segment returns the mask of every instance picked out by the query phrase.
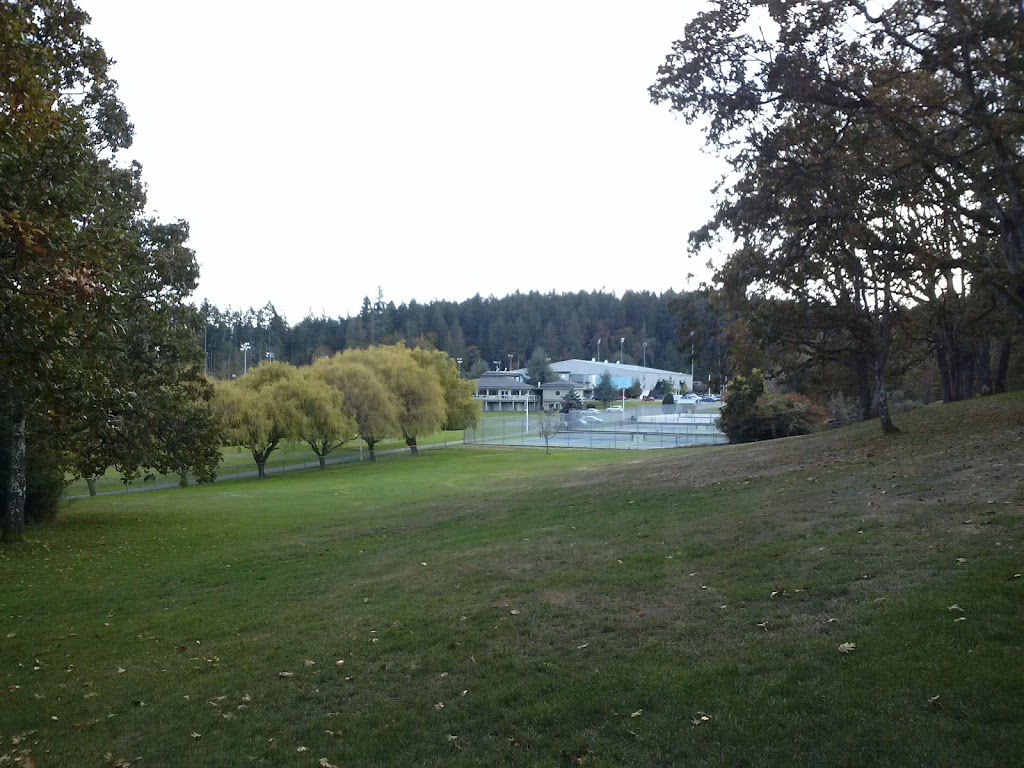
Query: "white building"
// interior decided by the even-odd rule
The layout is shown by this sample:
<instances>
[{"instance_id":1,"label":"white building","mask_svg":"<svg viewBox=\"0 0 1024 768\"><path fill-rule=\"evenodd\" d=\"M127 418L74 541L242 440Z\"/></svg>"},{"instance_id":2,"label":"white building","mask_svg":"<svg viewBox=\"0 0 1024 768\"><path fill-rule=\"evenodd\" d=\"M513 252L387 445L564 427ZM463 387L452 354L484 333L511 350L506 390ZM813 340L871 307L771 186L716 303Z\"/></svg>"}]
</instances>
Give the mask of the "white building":
<instances>
[{"instance_id":1,"label":"white building","mask_svg":"<svg viewBox=\"0 0 1024 768\"><path fill-rule=\"evenodd\" d=\"M582 388L590 390L594 387L605 372L609 373L616 388L629 388L635 380L639 381L643 396L646 396L659 380L673 380L677 392L681 391L681 385L685 386L687 392L694 390L691 374L606 361L571 359L551 363L550 367L556 375Z\"/></svg>"}]
</instances>

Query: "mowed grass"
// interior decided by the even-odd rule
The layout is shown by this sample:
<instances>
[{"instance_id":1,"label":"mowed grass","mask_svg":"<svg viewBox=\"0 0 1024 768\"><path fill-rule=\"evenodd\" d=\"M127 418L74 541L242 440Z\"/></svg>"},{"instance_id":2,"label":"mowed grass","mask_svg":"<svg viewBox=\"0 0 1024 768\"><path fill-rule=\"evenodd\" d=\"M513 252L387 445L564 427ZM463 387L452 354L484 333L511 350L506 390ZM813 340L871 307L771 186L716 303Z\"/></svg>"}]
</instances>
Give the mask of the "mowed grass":
<instances>
[{"instance_id":1,"label":"mowed grass","mask_svg":"<svg viewBox=\"0 0 1024 768\"><path fill-rule=\"evenodd\" d=\"M901 434L886 439L875 424L758 445L660 452L556 452L454 448L391 461L172 491L74 501L54 527L31 530L29 543L0 551L0 765L35 759L39 766L322 765L1008 766L1024 764L1024 432L1024 397L1001 396L900 416Z\"/></svg>"},{"instance_id":2,"label":"mowed grass","mask_svg":"<svg viewBox=\"0 0 1024 768\"><path fill-rule=\"evenodd\" d=\"M266 465L268 472L317 467L319 459L306 443L283 443L271 455ZM216 474L219 480L237 479L255 473L258 468L249 449L238 447L226 447L221 450L221 460ZM440 432L420 438L418 442L420 447L456 445L464 443L464 434L462 430ZM337 448L328 455L328 462L342 458L354 460L361 456L367 460L368 454L362 441L355 439ZM127 485L131 489L178 483L180 478L177 474L154 474L143 475ZM121 491L127 489L122 476L111 469L96 481L97 492ZM380 442L375 448L379 457L395 453L405 453L409 450L403 439L392 438ZM64 494L70 497L88 494L88 484L83 478L69 483Z\"/></svg>"}]
</instances>

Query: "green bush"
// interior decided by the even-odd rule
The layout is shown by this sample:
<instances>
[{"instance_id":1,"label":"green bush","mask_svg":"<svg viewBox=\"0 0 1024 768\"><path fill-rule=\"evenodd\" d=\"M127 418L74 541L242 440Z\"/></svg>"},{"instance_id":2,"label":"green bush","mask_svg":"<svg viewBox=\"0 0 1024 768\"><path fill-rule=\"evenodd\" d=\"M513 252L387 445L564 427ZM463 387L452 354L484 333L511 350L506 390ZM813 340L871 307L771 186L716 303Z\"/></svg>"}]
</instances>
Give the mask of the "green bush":
<instances>
[{"instance_id":1,"label":"green bush","mask_svg":"<svg viewBox=\"0 0 1024 768\"><path fill-rule=\"evenodd\" d=\"M662 404L667 405L671 405L675 404L675 399L673 394L670 392L663 397Z\"/></svg>"},{"instance_id":2,"label":"green bush","mask_svg":"<svg viewBox=\"0 0 1024 768\"><path fill-rule=\"evenodd\" d=\"M743 443L811 433L828 418L827 412L803 396L790 394L784 395L764 391L764 375L756 368L749 377L737 376L730 386L729 394L718 421L719 428L726 434L732 443Z\"/></svg>"}]
</instances>

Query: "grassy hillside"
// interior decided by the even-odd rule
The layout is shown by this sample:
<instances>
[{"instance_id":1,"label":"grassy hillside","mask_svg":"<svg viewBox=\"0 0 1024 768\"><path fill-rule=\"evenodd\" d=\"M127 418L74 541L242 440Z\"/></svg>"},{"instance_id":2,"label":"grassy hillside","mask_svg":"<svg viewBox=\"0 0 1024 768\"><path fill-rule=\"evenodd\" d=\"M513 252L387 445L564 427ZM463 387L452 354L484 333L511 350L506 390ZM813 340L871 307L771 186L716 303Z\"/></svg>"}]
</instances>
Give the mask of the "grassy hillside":
<instances>
[{"instance_id":1,"label":"grassy hillside","mask_svg":"<svg viewBox=\"0 0 1024 768\"><path fill-rule=\"evenodd\" d=\"M885 439L876 424L762 444L658 453L452 449L385 462L156 493L75 501L55 528L32 530L29 543L0 553L0 764L179 766L478 765L991 766L1024 765L1024 577L1024 397L1000 396L901 416L902 434Z\"/></svg>"}]
</instances>

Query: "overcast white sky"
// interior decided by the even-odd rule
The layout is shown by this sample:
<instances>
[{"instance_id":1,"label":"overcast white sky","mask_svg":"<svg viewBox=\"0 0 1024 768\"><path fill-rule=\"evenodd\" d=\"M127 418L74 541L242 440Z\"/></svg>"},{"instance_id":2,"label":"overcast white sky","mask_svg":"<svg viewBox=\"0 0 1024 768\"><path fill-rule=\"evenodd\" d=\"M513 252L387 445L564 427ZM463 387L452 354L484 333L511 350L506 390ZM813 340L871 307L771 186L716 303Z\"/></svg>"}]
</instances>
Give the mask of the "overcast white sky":
<instances>
[{"instance_id":1,"label":"overcast white sky","mask_svg":"<svg viewBox=\"0 0 1024 768\"><path fill-rule=\"evenodd\" d=\"M319 0L295 6L236 0L79 0L93 19L91 30L117 62L113 72L137 131L132 155L143 163L151 209L163 219L188 219L202 274L197 298L240 309L272 302L293 324L309 313L348 316L379 288L395 303L532 291L689 289L708 276L703 261L687 257L686 235L710 215L710 188L722 170L717 161L702 154L700 133L648 99L647 90L670 45L702 4L697 0L524 0L515 4L468 0Z\"/></svg>"}]
</instances>

